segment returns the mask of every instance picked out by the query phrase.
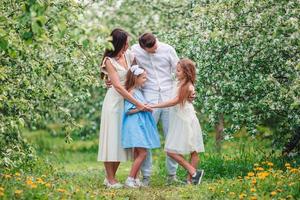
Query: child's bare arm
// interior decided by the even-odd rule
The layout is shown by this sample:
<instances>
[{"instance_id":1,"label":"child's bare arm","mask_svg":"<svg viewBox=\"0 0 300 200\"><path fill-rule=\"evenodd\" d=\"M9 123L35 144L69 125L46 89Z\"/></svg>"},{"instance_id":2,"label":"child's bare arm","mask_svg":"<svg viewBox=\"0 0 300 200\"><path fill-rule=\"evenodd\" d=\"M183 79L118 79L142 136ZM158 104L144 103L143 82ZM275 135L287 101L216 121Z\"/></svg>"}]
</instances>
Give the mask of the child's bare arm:
<instances>
[{"instance_id":1,"label":"child's bare arm","mask_svg":"<svg viewBox=\"0 0 300 200\"><path fill-rule=\"evenodd\" d=\"M126 114L128 115L138 113L136 112L140 112L140 110L136 108L134 109L129 110Z\"/></svg>"},{"instance_id":2,"label":"child's bare arm","mask_svg":"<svg viewBox=\"0 0 300 200\"><path fill-rule=\"evenodd\" d=\"M175 105L179 103L179 98L177 95L176 97L168 101L160 103L153 105L150 106L153 108L161 108L170 107Z\"/></svg>"}]
</instances>

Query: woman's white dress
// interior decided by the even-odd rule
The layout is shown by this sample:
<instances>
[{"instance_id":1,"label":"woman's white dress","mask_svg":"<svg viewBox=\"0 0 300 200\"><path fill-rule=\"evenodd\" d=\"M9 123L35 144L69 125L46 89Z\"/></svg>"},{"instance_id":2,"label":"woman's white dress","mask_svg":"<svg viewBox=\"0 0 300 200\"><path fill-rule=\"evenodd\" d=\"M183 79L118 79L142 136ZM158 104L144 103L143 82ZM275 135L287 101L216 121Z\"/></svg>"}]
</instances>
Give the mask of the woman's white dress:
<instances>
[{"instance_id":1,"label":"woman's white dress","mask_svg":"<svg viewBox=\"0 0 300 200\"><path fill-rule=\"evenodd\" d=\"M121 133L122 119L124 107L124 98L116 91L114 87L110 87L105 96L102 107L99 140L98 161L109 161L113 162L126 161L132 158L132 149L123 149L121 143ZM119 79L122 85L124 85L128 69L126 69L122 66L113 58L106 57L106 59L109 59L119 75ZM133 60L133 56L128 49L125 53L126 63L129 68L132 64ZM105 60L104 60L101 69L103 73L107 74L105 66Z\"/></svg>"},{"instance_id":2,"label":"woman's white dress","mask_svg":"<svg viewBox=\"0 0 300 200\"><path fill-rule=\"evenodd\" d=\"M169 126L168 133L166 138L165 147L165 151L174 153L183 154L189 154L194 151L199 152L204 152L204 146L202 132L193 104L188 101L182 106L178 104L170 108L169 113ZM178 88L174 87L173 93L177 94Z\"/></svg>"}]
</instances>

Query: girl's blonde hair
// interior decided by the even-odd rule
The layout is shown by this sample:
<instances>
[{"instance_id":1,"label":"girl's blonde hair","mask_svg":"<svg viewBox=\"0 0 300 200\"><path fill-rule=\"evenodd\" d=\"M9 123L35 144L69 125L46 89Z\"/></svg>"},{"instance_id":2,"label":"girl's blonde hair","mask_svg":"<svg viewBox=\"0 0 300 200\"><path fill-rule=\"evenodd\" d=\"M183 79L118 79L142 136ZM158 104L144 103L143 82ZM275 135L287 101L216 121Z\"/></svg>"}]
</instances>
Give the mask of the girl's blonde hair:
<instances>
[{"instance_id":1,"label":"girl's blonde hair","mask_svg":"<svg viewBox=\"0 0 300 200\"><path fill-rule=\"evenodd\" d=\"M187 58L182 58L178 63L178 64L181 68L183 72L184 76L183 84L180 85L179 92L178 91L179 101L182 106L188 99L190 95L189 84L190 82L193 86L195 84L196 78L196 64L191 60Z\"/></svg>"}]
</instances>

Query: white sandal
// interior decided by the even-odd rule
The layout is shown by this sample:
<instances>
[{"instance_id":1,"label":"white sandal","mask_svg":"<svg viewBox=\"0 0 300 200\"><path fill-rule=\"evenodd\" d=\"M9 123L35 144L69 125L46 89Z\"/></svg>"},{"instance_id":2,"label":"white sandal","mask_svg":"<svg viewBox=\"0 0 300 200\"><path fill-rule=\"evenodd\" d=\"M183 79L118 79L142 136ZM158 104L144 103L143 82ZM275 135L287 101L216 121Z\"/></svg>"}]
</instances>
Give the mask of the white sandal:
<instances>
[{"instance_id":1,"label":"white sandal","mask_svg":"<svg viewBox=\"0 0 300 200\"><path fill-rule=\"evenodd\" d=\"M119 189L123 187L123 184L116 182L118 183L110 184L109 182L106 177L103 182L103 186L104 184L107 188L112 189Z\"/></svg>"}]
</instances>

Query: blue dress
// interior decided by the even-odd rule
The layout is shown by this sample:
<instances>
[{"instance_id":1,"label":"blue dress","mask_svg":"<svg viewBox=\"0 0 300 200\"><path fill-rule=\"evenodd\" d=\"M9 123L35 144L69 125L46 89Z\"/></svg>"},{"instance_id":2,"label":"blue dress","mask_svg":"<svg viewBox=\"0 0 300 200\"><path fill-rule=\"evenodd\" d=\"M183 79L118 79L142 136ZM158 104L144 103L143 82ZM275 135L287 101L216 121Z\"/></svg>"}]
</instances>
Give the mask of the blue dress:
<instances>
[{"instance_id":1,"label":"blue dress","mask_svg":"<svg viewBox=\"0 0 300 200\"><path fill-rule=\"evenodd\" d=\"M127 114L127 112L131 110L136 108L136 106L125 99L124 104L124 111L122 127L122 147L127 148L140 147L149 149L156 148L160 148L160 141L158 133L156 124L151 112L142 111L132 114ZM133 93L134 98L143 103L147 103L141 91L136 88Z\"/></svg>"}]
</instances>

